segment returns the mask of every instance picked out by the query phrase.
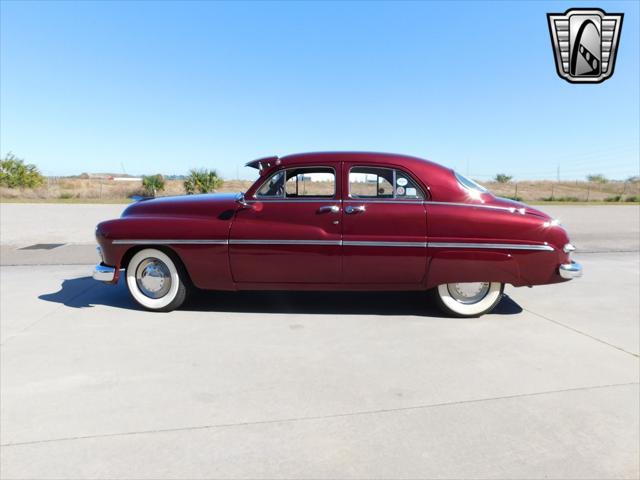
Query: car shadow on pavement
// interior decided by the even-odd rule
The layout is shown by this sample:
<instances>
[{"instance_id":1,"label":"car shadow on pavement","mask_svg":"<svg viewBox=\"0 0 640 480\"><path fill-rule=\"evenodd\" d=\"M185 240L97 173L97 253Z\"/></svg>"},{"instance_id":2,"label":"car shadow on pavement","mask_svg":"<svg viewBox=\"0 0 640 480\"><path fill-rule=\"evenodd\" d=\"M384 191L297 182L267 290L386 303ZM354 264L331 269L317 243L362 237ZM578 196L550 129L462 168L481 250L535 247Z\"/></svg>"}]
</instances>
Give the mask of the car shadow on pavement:
<instances>
[{"instance_id":1,"label":"car shadow on pavement","mask_svg":"<svg viewBox=\"0 0 640 480\"><path fill-rule=\"evenodd\" d=\"M197 311L206 311L262 313L334 314L403 315L438 317L443 316L432 296L424 292L218 292L196 291L190 296L183 309ZM492 313L504 315L516 314L522 312L522 308L509 297L505 297Z\"/></svg>"},{"instance_id":2,"label":"car shadow on pavement","mask_svg":"<svg viewBox=\"0 0 640 480\"><path fill-rule=\"evenodd\" d=\"M351 314L408 315L442 317L441 313L432 297L425 292L229 292L194 290L180 309L185 311L220 312L324 314ZM64 280L59 291L52 293L40 295L38 299L62 304L72 308L88 308L98 305L127 309L141 309L131 298L122 279L117 285L106 285L87 277ZM506 294L501 302L491 313L501 315L512 315L522 312L522 308Z\"/></svg>"},{"instance_id":3,"label":"car shadow on pavement","mask_svg":"<svg viewBox=\"0 0 640 480\"><path fill-rule=\"evenodd\" d=\"M41 295L37 297L41 300L62 304L68 307L75 308L89 308L99 305L103 305L117 308L136 309L137 305L129 295L126 286L121 280L116 286L104 284L95 280L91 276L82 277L64 280L61 285L60 289L56 292Z\"/></svg>"}]
</instances>

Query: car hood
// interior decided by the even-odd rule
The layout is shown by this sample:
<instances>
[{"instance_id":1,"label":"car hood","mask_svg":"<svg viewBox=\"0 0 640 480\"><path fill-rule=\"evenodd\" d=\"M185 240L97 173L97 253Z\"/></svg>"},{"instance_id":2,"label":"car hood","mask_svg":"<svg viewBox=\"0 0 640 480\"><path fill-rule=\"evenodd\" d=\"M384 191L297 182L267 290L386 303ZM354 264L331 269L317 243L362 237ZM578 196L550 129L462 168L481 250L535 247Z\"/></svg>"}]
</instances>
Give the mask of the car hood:
<instances>
[{"instance_id":1,"label":"car hood","mask_svg":"<svg viewBox=\"0 0 640 480\"><path fill-rule=\"evenodd\" d=\"M240 193L221 193L217 194L210 194L188 195L169 197L164 197L139 201L132 204L124 210L121 217L142 216L204 216L209 217L216 216L228 211L234 211L237 207L236 199Z\"/></svg>"}]
</instances>

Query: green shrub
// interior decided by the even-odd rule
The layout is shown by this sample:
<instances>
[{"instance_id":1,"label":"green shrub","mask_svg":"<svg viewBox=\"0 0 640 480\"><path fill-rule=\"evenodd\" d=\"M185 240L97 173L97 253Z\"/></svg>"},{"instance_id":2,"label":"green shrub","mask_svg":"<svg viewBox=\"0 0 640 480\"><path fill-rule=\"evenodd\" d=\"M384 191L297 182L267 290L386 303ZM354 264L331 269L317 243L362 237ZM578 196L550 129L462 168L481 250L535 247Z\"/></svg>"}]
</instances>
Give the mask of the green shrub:
<instances>
[{"instance_id":1,"label":"green shrub","mask_svg":"<svg viewBox=\"0 0 640 480\"><path fill-rule=\"evenodd\" d=\"M615 196L611 196L604 199L605 202L617 202L621 201L622 197L621 195L613 195Z\"/></svg>"},{"instance_id":2,"label":"green shrub","mask_svg":"<svg viewBox=\"0 0 640 480\"><path fill-rule=\"evenodd\" d=\"M164 177L160 174L155 174L157 175L143 176L142 181L143 192L145 196L150 197L156 197L157 192L165 190L165 182Z\"/></svg>"},{"instance_id":3,"label":"green shrub","mask_svg":"<svg viewBox=\"0 0 640 480\"><path fill-rule=\"evenodd\" d=\"M513 177L505 174L504 173L500 173L495 176L494 180L499 183L507 183L512 180Z\"/></svg>"},{"instance_id":4,"label":"green shrub","mask_svg":"<svg viewBox=\"0 0 640 480\"><path fill-rule=\"evenodd\" d=\"M73 193L69 192L62 192L59 194L59 198L62 199L69 199L74 198L74 197Z\"/></svg>"},{"instance_id":5,"label":"green shrub","mask_svg":"<svg viewBox=\"0 0 640 480\"><path fill-rule=\"evenodd\" d=\"M506 195L502 197L505 198L516 201L522 201L523 199L522 197L515 195Z\"/></svg>"},{"instance_id":6,"label":"green shrub","mask_svg":"<svg viewBox=\"0 0 640 480\"><path fill-rule=\"evenodd\" d=\"M544 197L540 200L544 201L548 201L567 202L577 202L581 201L578 197L568 196L564 196L560 197Z\"/></svg>"},{"instance_id":7,"label":"green shrub","mask_svg":"<svg viewBox=\"0 0 640 480\"><path fill-rule=\"evenodd\" d=\"M636 195L632 196L628 196L623 200L626 202L640 202L640 195Z\"/></svg>"},{"instance_id":8,"label":"green shrub","mask_svg":"<svg viewBox=\"0 0 640 480\"><path fill-rule=\"evenodd\" d=\"M4 159L0 160L0 185L11 188L34 188L40 186L44 183L44 178L34 164L25 164L23 159L19 159L9 152Z\"/></svg>"},{"instance_id":9,"label":"green shrub","mask_svg":"<svg viewBox=\"0 0 640 480\"><path fill-rule=\"evenodd\" d=\"M603 184L608 182L608 179L602 174L589 174L591 175L587 175L587 180L590 182L598 183L602 183Z\"/></svg>"},{"instance_id":10,"label":"green shrub","mask_svg":"<svg viewBox=\"0 0 640 480\"><path fill-rule=\"evenodd\" d=\"M218 175L216 170L195 169L190 171L188 176L184 183L184 187L187 194L204 193L212 192L223 185L223 180Z\"/></svg>"}]
</instances>

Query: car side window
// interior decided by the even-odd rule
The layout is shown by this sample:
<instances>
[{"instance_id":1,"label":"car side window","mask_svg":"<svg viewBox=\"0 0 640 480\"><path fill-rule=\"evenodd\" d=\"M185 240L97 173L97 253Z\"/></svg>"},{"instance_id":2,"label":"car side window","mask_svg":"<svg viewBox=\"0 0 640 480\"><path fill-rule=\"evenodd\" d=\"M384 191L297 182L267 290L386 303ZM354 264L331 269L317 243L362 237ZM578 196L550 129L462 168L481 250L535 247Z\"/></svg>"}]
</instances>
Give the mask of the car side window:
<instances>
[{"instance_id":1,"label":"car side window","mask_svg":"<svg viewBox=\"0 0 640 480\"><path fill-rule=\"evenodd\" d=\"M272 175L265 183L263 183L256 193L256 197L263 197L282 198L284 195L284 170L281 170Z\"/></svg>"},{"instance_id":2,"label":"car side window","mask_svg":"<svg viewBox=\"0 0 640 480\"><path fill-rule=\"evenodd\" d=\"M336 190L335 171L329 167L306 167L302 168L294 168L278 171L273 175L260 187L256 193L256 197L265 198L334 198Z\"/></svg>"},{"instance_id":3,"label":"car side window","mask_svg":"<svg viewBox=\"0 0 640 480\"><path fill-rule=\"evenodd\" d=\"M396 169L380 167L352 167L349 173L349 194L351 198L374 199L388 199L407 200L424 199L424 195L421 189L411 177L403 171Z\"/></svg>"}]
</instances>

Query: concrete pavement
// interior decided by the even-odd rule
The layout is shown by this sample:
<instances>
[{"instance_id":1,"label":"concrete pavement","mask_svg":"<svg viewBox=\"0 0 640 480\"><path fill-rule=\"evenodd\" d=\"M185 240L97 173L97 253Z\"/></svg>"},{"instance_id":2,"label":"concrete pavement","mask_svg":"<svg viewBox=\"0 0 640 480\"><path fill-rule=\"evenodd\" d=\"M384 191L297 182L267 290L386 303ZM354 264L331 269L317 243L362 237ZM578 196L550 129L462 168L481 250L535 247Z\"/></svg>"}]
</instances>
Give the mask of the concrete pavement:
<instances>
[{"instance_id":1,"label":"concrete pavement","mask_svg":"<svg viewBox=\"0 0 640 480\"><path fill-rule=\"evenodd\" d=\"M444 319L422 293L199 293L180 311L161 315L137 310L122 283L112 288L89 279L90 265L5 266L0 268L1 388L0 471L2 478L635 478L640 475L639 361L640 269L634 222L630 218L619 240L594 211L573 210L581 215L561 219L583 233L595 252L575 255L585 267L584 278L558 285L506 290L508 296L493 314L477 319ZM607 206L606 217L628 214ZM62 249L71 246L50 250L52 262Z\"/></svg>"}]
</instances>

